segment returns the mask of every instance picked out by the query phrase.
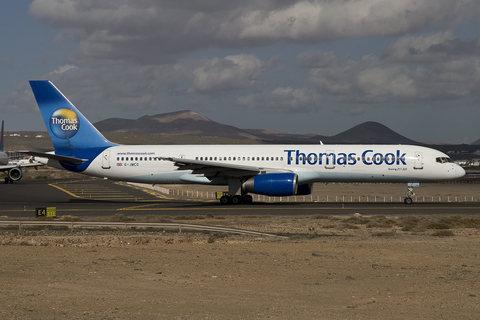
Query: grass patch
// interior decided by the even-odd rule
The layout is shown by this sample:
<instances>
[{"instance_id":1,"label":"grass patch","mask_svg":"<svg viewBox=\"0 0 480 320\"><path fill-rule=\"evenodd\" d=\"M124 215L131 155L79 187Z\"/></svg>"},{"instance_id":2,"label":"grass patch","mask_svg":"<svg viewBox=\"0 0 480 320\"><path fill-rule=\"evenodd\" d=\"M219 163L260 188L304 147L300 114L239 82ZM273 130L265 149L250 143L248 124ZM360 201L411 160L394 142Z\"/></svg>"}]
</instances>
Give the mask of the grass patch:
<instances>
[{"instance_id":1,"label":"grass patch","mask_svg":"<svg viewBox=\"0 0 480 320\"><path fill-rule=\"evenodd\" d=\"M123 214L115 214L111 219L112 222L128 222L135 221L135 219L131 217L129 217Z\"/></svg>"},{"instance_id":2,"label":"grass patch","mask_svg":"<svg viewBox=\"0 0 480 320\"><path fill-rule=\"evenodd\" d=\"M397 221L392 219L390 219L384 216L377 216L379 217L375 217L370 221L366 224L367 229L368 228L392 228L392 227L397 225Z\"/></svg>"},{"instance_id":3,"label":"grass patch","mask_svg":"<svg viewBox=\"0 0 480 320\"><path fill-rule=\"evenodd\" d=\"M76 222L80 222L83 221L81 218L77 217L73 217L69 215L63 215L62 217L62 221Z\"/></svg>"},{"instance_id":4,"label":"grass patch","mask_svg":"<svg viewBox=\"0 0 480 320\"><path fill-rule=\"evenodd\" d=\"M186 215L180 215L182 216L178 216L171 218L174 220L194 220L205 219L205 217L203 216L194 215L190 215L184 216Z\"/></svg>"},{"instance_id":5,"label":"grass patch","mask_svg":"<svg viewBox=\"0 0 480 320\"><path fill-rule=\"evenodd\" d=\"M426 224L425 228L427 229L442 230L450 229L450 226L444 223L438 222L434 222Z\"/></svg>"},{"instance_id":6,"label":"grass patch","mask_svg":"<svg viewBox=\"0 0 480 320\"><path fill-rule=\"evenodd\" d=\"M343 226L346 229L353 229L351 230L359 229L359 227L354 224L348 223L344 223Z\"/></svg>"},{"instance_id":7,"label":"grass patch","mask_svg":"<svg viewBox=\"0 0 480 320\"><path fill-rule=\"evenodd\" d=\"M418 228L420 219L416 217L407 217L399 219L397 223L399 227L400 227L402 231L407 231L405 232L412 231L416 231Z\"/></svg>"},{"instance_id":8,"label":"grass patch","mask_svg":"<svg viewBox=\"0 0 480 320\"><path fill-rule=\"evenodd\" d=\"M53 217L39 216L41 217L37 217L36 219L42 221L53 221L55 220L54 217Z\"/></svg>"},{"instance_id":9,"label":"grass patch","mask_svg":"<svg viewBox=\"0 0 480 320\"><path fill-rule=\"evenodd\" d=\"M431 234L431 236L442 237L449 237L454 236L454 235L453 231L449 230L438 230L440 231L435 231L435 232Z\"/></svg>"},{"instance_id":10,"label":"grass patch","mask_svg":"<svg viewBox=\"0 0 480 320\"><path fill-rule=\"evenodd\" d=\"M227 238L227 234L221 233L213 233L212 235L211 233L208 239L208 243L213 243L217 241L219 239Z\"/></svg>"},{"instance_id":11,"label":"grass patch","mask_svg":"<svg viewBox=\"0 0 480 320\"><path fill-rule=\"evenodd\" d=\"M393 231L381 232L376 232L372 233L372 236L375 237L391 237L395 236L396 232L394 229Z\"/></svg>"}]
</instances>

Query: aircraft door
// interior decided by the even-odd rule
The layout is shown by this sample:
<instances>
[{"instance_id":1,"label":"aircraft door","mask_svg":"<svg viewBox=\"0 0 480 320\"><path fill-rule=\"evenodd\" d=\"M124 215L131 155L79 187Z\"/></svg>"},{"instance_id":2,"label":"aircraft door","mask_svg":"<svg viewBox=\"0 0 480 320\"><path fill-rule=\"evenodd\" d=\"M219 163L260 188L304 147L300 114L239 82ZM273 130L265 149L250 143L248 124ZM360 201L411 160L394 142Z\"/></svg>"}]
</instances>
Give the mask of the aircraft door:
<instances>
[{"instance_id":1,"label":"aircraft door","mask_svg":"<svg viewBox=\"0 0 480 320\"><path fill-rule=\"evenodd\" d=\"M415 152L414 159L414 169L423 169L423 153L421 152Z\"/></svg>"},{"instance_id":2,"label":"aircraft door","mask_svg":"<svg viewBox=\"0 0 480 320\"><path fill-rule=\"evenodd\" d=\"M329 150L326 152L325 167L327 169L334 169L335 167L336 158L335 153L333 150Z\"/></svg>"},{"instance_id":3,"label":"aircraft door","mask_svg":"<svg viewBox=\"0 0 480 320\"><path fill-rule=\"evenodd\" d=\"M105 169L109 169L111 168L110 161L110 150L105 150L102 155L102 168Z\"/></svg>"}]
</instances>

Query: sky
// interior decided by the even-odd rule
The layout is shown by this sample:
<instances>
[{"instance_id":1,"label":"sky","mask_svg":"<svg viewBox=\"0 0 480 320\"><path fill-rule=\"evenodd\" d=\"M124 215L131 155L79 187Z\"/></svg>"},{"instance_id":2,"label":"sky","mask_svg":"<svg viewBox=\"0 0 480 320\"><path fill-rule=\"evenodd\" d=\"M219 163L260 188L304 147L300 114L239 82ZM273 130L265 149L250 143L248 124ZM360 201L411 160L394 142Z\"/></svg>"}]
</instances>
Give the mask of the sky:
<instances>
[{"instance_id":1,"label":"sky","mask_svg":"<svg viewBox=\"0 0 480 320\"><path fill-rule=\"evenodd\" d=\"M0 118L5 120L5 131L46 131L27 80L51 80L92 123L109 118L136 119L143 116L189 109L215 121L245 129L270 129L293 133L309 133L331 136L367 121L376 121L413 140L429 143L470 143L480 138L480 5L477 0L321 0L317 1L271 0L206 0L202 1L176 0L14 0L0 3Z\"/></svg>"}]
</instances>

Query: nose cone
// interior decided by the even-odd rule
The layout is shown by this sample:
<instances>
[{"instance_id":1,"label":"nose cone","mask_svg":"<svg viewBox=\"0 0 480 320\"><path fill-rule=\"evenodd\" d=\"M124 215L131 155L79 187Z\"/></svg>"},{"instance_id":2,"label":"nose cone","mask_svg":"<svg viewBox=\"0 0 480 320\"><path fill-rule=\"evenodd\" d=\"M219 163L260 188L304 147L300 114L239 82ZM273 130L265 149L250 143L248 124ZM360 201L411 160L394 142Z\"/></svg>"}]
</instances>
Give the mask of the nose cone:
<instances>
[{"instance_id":1,"label":"nose cone","mask_svg":"<svg viewBox=\"0 0 480 320\"><path fill-rule=\"evenodd\" d=\"M460 166L458 165L456 165L455 172L455 178L459 178L463 177L466 173L464 169Z\"/></svg>"}]
</instances>

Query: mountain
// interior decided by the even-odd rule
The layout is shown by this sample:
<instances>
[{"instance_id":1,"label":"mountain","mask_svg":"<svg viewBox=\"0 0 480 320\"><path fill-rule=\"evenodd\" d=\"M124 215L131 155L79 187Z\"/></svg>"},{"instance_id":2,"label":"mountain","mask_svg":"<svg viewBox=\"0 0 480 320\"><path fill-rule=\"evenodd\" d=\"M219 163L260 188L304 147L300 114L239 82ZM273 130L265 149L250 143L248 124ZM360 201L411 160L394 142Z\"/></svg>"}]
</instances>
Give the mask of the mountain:
<instances>
[{"instance_id":1,"label":"mountain","mask_svg":"<svg viewBox=\"0 0 480 320\"><path fill-rule=\"evenodd\" d=\"M480 139L477 139L477 140L471 143L471 145L480 145Z\"/></svg>"},{"instance_id":2,"label":"mountain","mask_svg":"<svg viewBox=\"0 0 480 320\"><path fill-rule=\"evenodd\" d=\"M384 125L377 122L369 121L358 125L350 129L331 137L326 137L318 136L317 140L324 138L329 143L354 144L418 144L418 143L395 132Z\"/></svg>"},{"instance_id":3,"label":"mountain","mask_svg":"<svg viewBox=\"0 0 480 320\"><path fill-rule=\"evenodd\" d=\"M176 112L148 116L144 116L135 120L118 118L112 118L101 121L94 124L97 129L102 132L130 133L143 134L155 134L214 137L219 137L237 139L250 139L261 140L266 143L317 144L321 141L324 143L335 144L419 144L414 141L407 138L397 133L380 123L368 121L334 136L325 136L310 134L293 134L277 131L261 129L241 129L231 126L218 123L208 118L202 116L192 111L186 110Z\"/></svg>"},{"instance_id":4,"label":"mountain","mask_svg":"<svg viewBox=\"0 0 480 320\"><path fill-rule=\"evenodd\" d=\"M204 136L215 136L239 139L257 139L257 137L244 130L231 126L218 123L189 110L175 112L148 116L144 116L135 120L130 119L112 118L97 122L93 125L101 132L126 132L142 134L164 134L181 135Z\"/></svg>"}]
</instances>

